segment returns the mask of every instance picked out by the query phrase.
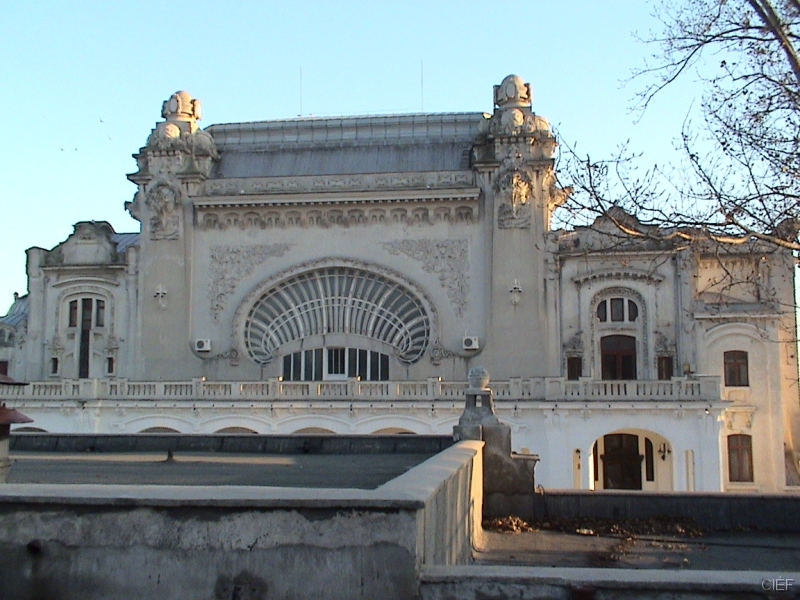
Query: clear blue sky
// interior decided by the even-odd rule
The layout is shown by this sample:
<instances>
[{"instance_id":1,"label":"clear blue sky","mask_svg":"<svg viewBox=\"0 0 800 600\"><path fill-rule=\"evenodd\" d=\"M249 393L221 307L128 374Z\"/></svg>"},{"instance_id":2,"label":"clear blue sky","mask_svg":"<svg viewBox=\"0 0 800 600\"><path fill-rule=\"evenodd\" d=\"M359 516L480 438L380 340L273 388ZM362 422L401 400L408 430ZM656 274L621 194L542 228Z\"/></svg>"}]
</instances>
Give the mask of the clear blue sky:
<instances>
[{"instance_id":1,"label":"clear blue sky","mask_svg":"<svg viewBox=\"0 0 800 600\"><path fill-rule=\"evenodd\" d=\"M647 0L572 0L512 2L430 1L378 2L210 2L198 0L119 2L5 0L0 16L0 113L4 122L0 156L0 258L0 315L11 304L13 292L26 293L25 249L34 246L50 248L65 239L79 220L108 220L118 232L139 230L122 206L136 191L124 176L136 169L131 155L141 147L160 116L161 103L175 91L184 89L203 101L204 127L216 123L292 118L301 114L318 116L416 112L492 111L492 86L514 72L533 85L535 112L548 118L565 140L593 158L611 154L618 145L630 139L632 147L643 152L646 164L678 160L670 151L698 91L689 79L660 97L638 123L629 108L638 84L621 84L651 50L633 37L655 27ZM425 76L422 97L420 91L420 62Z\"/></svg>"}]
</instances>

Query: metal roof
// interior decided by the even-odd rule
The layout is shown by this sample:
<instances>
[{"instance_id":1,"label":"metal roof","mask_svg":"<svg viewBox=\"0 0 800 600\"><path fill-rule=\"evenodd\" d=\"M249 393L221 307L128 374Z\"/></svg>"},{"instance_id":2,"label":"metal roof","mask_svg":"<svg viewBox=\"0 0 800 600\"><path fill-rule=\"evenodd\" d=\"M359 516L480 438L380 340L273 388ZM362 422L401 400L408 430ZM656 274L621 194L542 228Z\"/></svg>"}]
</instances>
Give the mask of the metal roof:
<instances>
[{"instance_id":1,"label":"metal roof","mask_svg":"<svg viewBox=\"0 0 800 600\"><path fill-rule=\"evenodd\" d=\"M5 316L0 317L0 324L9 326L16 329L27 321L29 309L29 297L27 294L24 296L18 297L12 305Z\"/></svg>"}]
</instances>

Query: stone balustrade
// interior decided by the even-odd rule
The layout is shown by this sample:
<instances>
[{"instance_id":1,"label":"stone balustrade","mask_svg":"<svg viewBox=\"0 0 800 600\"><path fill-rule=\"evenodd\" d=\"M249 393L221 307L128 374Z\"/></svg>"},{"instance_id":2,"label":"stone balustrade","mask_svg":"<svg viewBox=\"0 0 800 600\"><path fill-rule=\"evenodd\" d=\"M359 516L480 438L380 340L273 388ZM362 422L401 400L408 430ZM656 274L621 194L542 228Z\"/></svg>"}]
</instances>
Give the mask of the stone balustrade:
<instances>
[{"instance_id":1,"label":"stone balustrade","mask_svg":"<svg viewBox=\"0 0 800 600\"><path fill-rule=\"evenodd\" d=\"M361 381L357 379L315 382L289 382L274 378L261 381L207 381L202 379L174 382L145 382L120 379L93 379L32 382L27 386L0 386L0 399L5 400L77 401L108 400L144 401L149 400L202 401L365 401L390 402L437 400L463 401L467 382L446 382L434 377L423 381ZM603 381L584 378L576 381L559 378L512 378L507 381L497 381L490 384L497 401L590 402L668 402L720 400L719 377L697 376L660 381L650 380Z\"/></svg>"}]
</instances>

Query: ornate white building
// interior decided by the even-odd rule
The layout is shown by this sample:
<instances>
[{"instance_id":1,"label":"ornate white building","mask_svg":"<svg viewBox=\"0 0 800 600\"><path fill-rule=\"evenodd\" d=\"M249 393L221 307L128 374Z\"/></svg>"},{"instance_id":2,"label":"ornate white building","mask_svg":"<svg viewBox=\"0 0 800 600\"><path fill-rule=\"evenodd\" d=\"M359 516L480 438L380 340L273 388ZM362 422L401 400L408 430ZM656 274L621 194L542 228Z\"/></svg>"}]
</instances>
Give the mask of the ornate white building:
<instances>
[{"instance_id":1,"label":"ornate white building","mask_svg":"<svg viewBox=\"0 0 800 600\"><path fill-rule=\"evenodd\" d=\"M163 105L162 118L136 156L138 170L127 177L139 187L127 210L142 224L140 233L117 233L106 222L80 221L66 241L51 250L33 247L28 252L29 290L0 321L0 369L32 384L23 388L0 387L0 398L34 418L37 428L56 432L134 433L143 431L291 433L301 431L450 433L462 410L467 370L479 364L491 371L500 418L512 426L515 450L540 454L537 482L553 487L780 492L795 489L800 422L791 254L752 246L729 251L678 246L665 235L621 240L609 220L574 231L551 230L551 216L565 196L554 180L555 139L546 120L532 112L530 86L512 75L494 89L494 114L464 113L289 120L215 125L200 130L200 102L180 91Z\"/></svg>"}]
</instances>

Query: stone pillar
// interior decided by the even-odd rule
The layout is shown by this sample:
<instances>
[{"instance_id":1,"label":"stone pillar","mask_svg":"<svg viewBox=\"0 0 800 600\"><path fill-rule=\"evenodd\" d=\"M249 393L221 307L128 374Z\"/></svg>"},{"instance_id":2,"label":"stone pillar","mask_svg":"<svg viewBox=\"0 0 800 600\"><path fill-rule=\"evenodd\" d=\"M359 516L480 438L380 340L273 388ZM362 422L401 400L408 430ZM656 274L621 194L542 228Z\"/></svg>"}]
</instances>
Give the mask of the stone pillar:
<instances>
[{"instance_id":1,"label":"stone pillar","mask_svg":"<svg viewBox=\"0 0 800 600\"><path fill-rule=\"evenodd\" d=\"M5 483L7 480L11 465L9 457L10 435L10 428L11 424L32 422L32 419L13 409L7 409L4 404L0 406L0 484Z\"/></svg>"},{"instance_id":2,"label":"stone pillar","mask_svg":"<svg viewBox=\"0 0 800 600\"><path fill-rule=\"evenodd\" d=\"M489 387L490 375L484 367L473 367L468 374L469 387L466 392L466 405L458 424L454 429L454 437L455 441L466 440L481 440L485 443L483 456L484 517L515 515L529 518L532 514L532 507L534 487L534 470L539 457L534 455L514 455L511 451L511 428L499 421L494 410L493 393Z\"/></svg>"}]
</instances>

